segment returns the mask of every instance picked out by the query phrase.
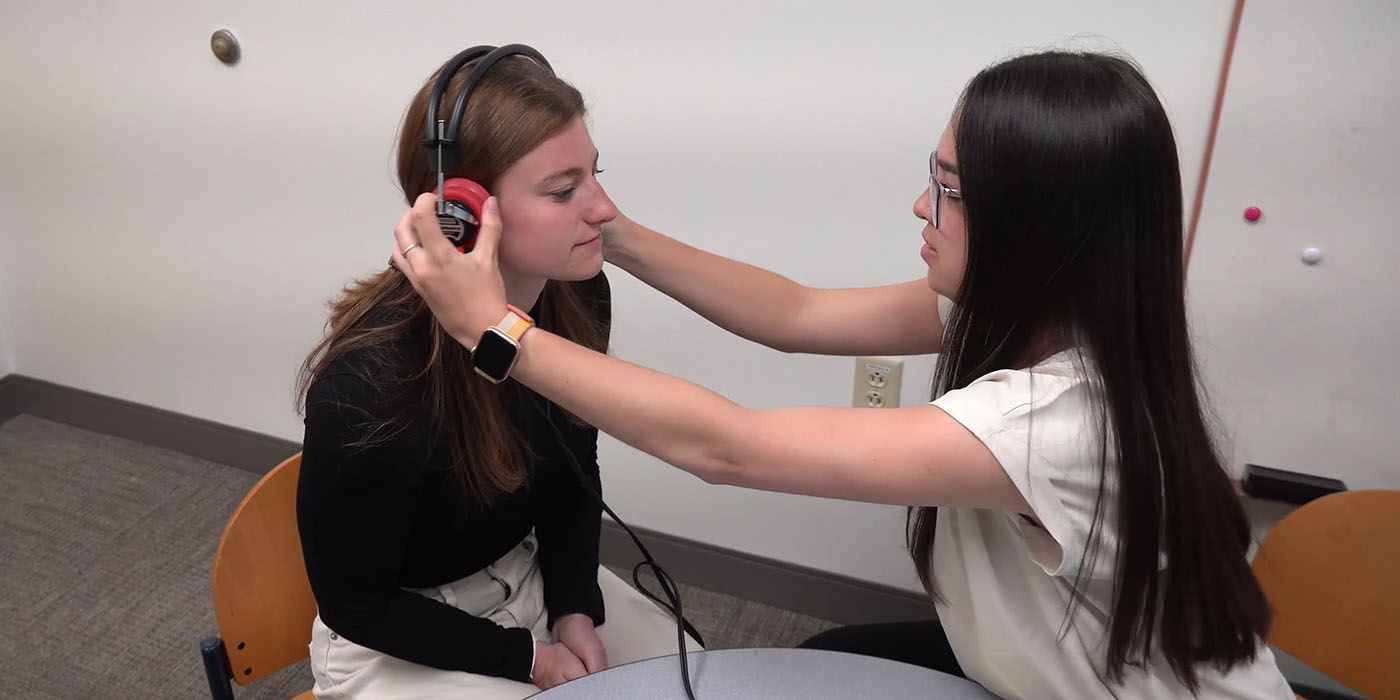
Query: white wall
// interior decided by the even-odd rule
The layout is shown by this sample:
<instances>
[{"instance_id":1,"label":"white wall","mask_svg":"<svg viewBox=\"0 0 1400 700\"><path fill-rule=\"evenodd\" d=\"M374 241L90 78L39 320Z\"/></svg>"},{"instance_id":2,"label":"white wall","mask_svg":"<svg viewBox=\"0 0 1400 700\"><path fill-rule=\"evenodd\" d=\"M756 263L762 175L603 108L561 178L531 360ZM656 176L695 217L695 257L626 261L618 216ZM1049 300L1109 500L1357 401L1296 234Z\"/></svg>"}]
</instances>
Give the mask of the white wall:
<instances>
[{"instance_id":1,"label":"white wall","mask_svg":"<svg viewBox=\"0 0 1400 700\"><path fill-rule=\"evenodd\" d=\"M1400 488L1400 432L1395 428L1400 409L1400 281L1395 272L1400 246L1395 224L1400 210L1394 191L1400 180L1400 76L1392 68L1400 59L1400 7L1392 3L1338 3L1325 6L1300 0L1246 3L1190 269L1190 292L1203 362L1223 425L1231 434L1232 465L1250 463L1339 478L1352 489ZM1302 263L1301 252L1309 246L1322 249L1322 261L1313 267ZM1265 212L1259 223L1246 223L1241 212L1253 204Z\"/></svg>"},{"instance_id":2,"label":"white wall","mask_svg":"<svg viewBox=\"0 0 1400 700\"><path fill-rule=\"evenodd\" d=\"M17 370L13 357L12 322L11 324L13 301L15 297L14 288L17 282L18 262L16 254L16 243L19 238L15 229L11 224L6 208L0 206L0 379ZM0 137L0 145L8 142Z\"/></svg>"},{"instance_id":3,"label":"white wall","mask_svg":"<svg viewBox=\"0 0 1400 700\"><path fill-rule=\"evenodd\" d=\"M5 292L4 277L0 277L0 379L16 370L13 359L11 349L12 341L10 335L10 325L7 320L9 316L8 312L9 306L8 299L10 295ZM0 241L0 253L6 247Z\"/></svg>"},{"instance_id":4,"label":"white wall","mask_svg":"<svg viewBox=\"0 0 1400 700\"><path fill-rule=\"evenodd\" d=\"M9 349L8 332L4 325L0 325L0 379L11 373L15 369L12 357ZM0 300L0 304L3 304L3 300Z\"/></svg>"},{"instance_id":5,"label":"white wall","mask_svg":"<svg viewBox=\"0 0 1400 700\"><path fill-rule=\"evenodd\" d=\"M681 238L821 286L864 285L920 277L918 225L908 211L926 181L927 160L962 85L979 67L1013 52L1073 40L1075 46L1118 46L1136 56L1159 87L1178 127L1187 192L1194 191L1229 15L1227 3L1199 0L1171 4L1093 0L1062 3L904 0L862 7L843 2L571 3L329 3L31 2L0 8L0 205L15 262L8 263L13 353L27 375L288 438L301 437L290 390L295 367L321 332L326 302L347 279L382 267L402 205L391 183L389 150L402 108L420 81L444 59L467 44L521 41L540 48L588 97L609 191L629 215ZM710 487L609 440L601 450L610 502L636 525L869 580L918 588L902 542L903 509ZM614 274L617 355L693 379L750 406L847 403L851 360L781 355L726 335L619 272ZM218 27L231 27L243 42L244 62L232 69L215 62L206 45ZM905 371L904 403L926 399L932 363L920 357Z\"/></svg>"},{"instance_id":6,"label":"white wall","mask_svg":"<svg viewBox=\"0 0 1400 700\"><path fill-rule=\"evenodd\" d=\"M9 348L8 337L8 332L4 330L4 326L0 326L0 379L11 373L15 369Z\"/></svg>"}]
</instances>

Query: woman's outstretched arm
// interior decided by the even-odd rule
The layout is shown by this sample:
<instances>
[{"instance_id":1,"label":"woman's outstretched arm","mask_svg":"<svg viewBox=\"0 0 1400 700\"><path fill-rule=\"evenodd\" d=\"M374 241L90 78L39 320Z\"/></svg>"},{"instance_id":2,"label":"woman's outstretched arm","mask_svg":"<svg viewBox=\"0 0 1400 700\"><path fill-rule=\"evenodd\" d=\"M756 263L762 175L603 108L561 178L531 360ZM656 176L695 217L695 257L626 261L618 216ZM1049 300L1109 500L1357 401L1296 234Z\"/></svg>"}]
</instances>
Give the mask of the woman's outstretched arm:
<instances>
[{"instance_id":1,"label":"woman's outstretched arm","mask_svg":"<svg viewBox=\"0 0 1400 700\"><path fill-rule=\"evenodd\" d=\"M774 272L698 249L620 216L604 227L605 259L730 332L781 351L837 355L902 355L935 353L941 350L942 327L937 311L938 297L922 279L899 284L867 288L823 289L805 286Z\"/></svg>"},{"instance_id":2,"label":"woman's outstretched arm","mask_svg":"<svg viewBox=\"0 0 1400 700\"><path fill-rule=\"evenodd\" d=\"M698 385L586 349L539 328L525 333L512 377L618 439L711 482L809 495L903 505L928 505L999 509L1030 514L1030 508L987 448L957 421L937 407L925 405L894 409L807 407L757 411L744 408ZM475 250L463 256L441 235L433 211L433 195L423 195L394 231L398 243L392 256L448 331L466 347L474 347L485 330L506 315L505 292L495 261L500 235L499 217L489 203ZM407 258L399 251L415 245Z\"/></svg>"}]
</instances>

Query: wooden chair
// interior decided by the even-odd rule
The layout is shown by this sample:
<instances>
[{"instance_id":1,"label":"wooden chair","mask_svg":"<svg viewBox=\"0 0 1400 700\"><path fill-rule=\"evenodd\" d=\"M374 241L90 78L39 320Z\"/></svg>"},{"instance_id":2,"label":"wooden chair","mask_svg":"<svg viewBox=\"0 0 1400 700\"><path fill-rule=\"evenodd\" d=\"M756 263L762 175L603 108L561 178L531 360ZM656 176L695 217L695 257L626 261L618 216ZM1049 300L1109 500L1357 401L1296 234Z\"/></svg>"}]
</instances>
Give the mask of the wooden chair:
<instances>
[{"instance_id":1,"label":"wooden chair","mask_svg":"<svg viewBox=\"0 0 1400 700\"><path fill-rule=\"evenodd\" d=\"M1275 613L1269 641L1290 655L1372 700L1400 700L1400 491L1374 490L1335 493L1308 503L1284 518L1265 536L1251 565Z\"/></svg>"},{"instance_id":2,"label":"wooden chair","mask_svg":"<svg viewBox=\"0 0 1400 700\"><path fill-rule=\"evenodd\" d=\"M308 581L296 523L295 497L301 458L300 452L275 467L252 488L230 518L221 539L211 572L213 598L219 633L202 641L201 652L213 700L234 700L231 681L243 686L308 657L312 622L318 610ZM315 700L309 689L293 700Z\"/></svg>"}]
</instances>

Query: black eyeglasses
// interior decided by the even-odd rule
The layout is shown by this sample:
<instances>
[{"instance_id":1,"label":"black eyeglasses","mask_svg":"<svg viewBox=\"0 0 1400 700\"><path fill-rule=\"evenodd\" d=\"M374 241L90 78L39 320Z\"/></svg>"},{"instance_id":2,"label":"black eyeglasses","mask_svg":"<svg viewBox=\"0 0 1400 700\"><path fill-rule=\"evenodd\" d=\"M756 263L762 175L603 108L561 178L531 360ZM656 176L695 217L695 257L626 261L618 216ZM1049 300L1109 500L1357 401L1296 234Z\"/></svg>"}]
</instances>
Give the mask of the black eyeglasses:
<instances>
[{"instance_id":1,"label":"black eyeglasses","mask_svg":"<svg viewBox=\"0 0 1400 700\"><path fill-rule=\"evenodd\" d=\"M931 207L933 211L933 224L935 228L940 228L941 199L945 196L951 199L961 199L963 195L960 189L949 187L938 181L937 176L938 169L937 162L937 150L930 154L929 165L929 188L931 203Z\"/></svg>"}]
</instances>

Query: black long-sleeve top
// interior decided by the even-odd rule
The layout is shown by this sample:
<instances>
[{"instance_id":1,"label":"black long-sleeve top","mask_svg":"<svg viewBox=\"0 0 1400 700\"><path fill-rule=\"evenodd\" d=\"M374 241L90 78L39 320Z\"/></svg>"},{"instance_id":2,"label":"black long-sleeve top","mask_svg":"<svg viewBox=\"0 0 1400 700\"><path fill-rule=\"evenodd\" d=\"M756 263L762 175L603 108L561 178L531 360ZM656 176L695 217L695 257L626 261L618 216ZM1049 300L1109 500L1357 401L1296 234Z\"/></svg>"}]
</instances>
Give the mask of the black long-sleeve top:
<instances>
[{"instance_id":1,"label":"black long-sleeve top","mask_svg":"<svg viewBox=\"0 0 1400 700\"><path fill-rule=\"evenodd\" d=\"M384 393L363 377L369 360L362 351L351 351L322 372L308 389L303 454L297 494L298 523L308 576L324 624L348 640L389 655L437 668L529 681L535 644L529 629L504 627L406 589L443 585L479 571L503 556L534 527L549 625L566 614L584 613L601 625L605 614L597 576L601 508L580 482L544 416L527 402L545 407L595 489L600 489L595 429L569 420L561 410L511 379L501 385L514 423L533 451L526 485L485 507L469 498L452 472L446 435L432 428L420 387L405 386ZM364 436L364 423L406 417L408 428L386 441L365 448L349 445ZM610 318L608 283L602 274L580 286L606 323ZM399 349L407 367L422 367L429 347L426 334Z\"/></svg>"}]
</instances>

